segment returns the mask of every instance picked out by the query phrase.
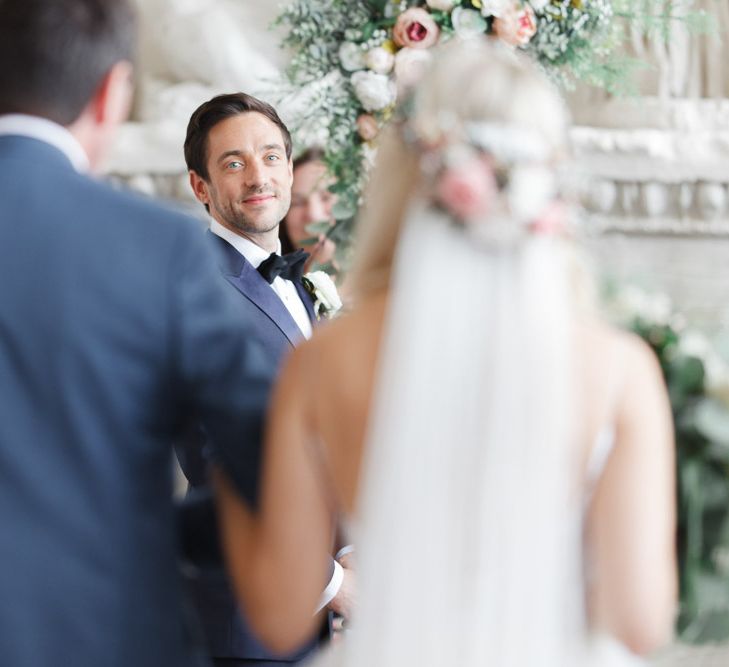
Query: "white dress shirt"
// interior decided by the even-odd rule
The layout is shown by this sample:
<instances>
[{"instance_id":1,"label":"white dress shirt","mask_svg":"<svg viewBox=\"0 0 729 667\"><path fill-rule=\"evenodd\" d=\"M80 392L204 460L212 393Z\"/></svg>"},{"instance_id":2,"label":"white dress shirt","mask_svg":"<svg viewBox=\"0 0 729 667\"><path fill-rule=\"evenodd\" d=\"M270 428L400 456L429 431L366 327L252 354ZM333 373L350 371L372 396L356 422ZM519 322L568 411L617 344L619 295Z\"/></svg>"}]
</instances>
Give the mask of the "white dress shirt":
<instances>
[{"instance_id":1,"label":"white dress shirt","mask_svg":"<svg viewBox=\"0 0 729 667\"><path fill-rule=\"evenodd\" d=\"M66 155L76 171L83 173L89 171L89 159L84 149L75 137L64 127L54 122L40 117L22 114L0 115L0 135L12 135L33 138L53 146Z\"/></svg>"},{"instance_id":2,"label":"white dress shirt","mask_svg":"<svg viewBox=\"0 0 729 667\"><path fill-rule=\"evenodd\" d=\"M303 303L293 282L277 276L270 286L279 297L306 339L310 338L313 332L307 309ZM256 269L269 257L269 253L265 250L248 239L237 234L224 226L214 219L210 221L210 231L231 244ZM280 254L281 246L279 241L276 253Z\"/></svg>"}]
</instances>

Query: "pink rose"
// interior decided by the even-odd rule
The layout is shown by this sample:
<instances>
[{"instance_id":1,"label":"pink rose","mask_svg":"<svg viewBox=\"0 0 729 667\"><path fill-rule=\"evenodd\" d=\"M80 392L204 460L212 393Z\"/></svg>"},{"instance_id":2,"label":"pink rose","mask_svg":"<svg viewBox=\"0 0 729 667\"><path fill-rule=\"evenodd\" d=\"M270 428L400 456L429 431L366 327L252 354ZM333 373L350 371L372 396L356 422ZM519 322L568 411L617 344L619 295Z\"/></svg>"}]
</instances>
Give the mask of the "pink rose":
<instances>
[{"instance_id":1,"label":"pink rose","mask_svg":"<svg viewBox=\"0 0 729 667\"><path fill-rule=\"evenodd\" d=\"M536 24L536 18L533 9L528 5L519 6L515 4L500 16L495 18L493 24L494 33L505 42L513 46L525 46L531 39L537 31Z\"/></svg>"},{"instance_id":2,"label":"pink rose","mask_svg":"<svg viewBox=\"0 0 729 667\"><path fill-rule=\"evenodd\" d=\"M531 228L534 233L542 235L558 235L564 233L565 229L565 221L567 217L567 210L564 204L558 201L553 201L545 210L531 225Z\"/></svg>"},{"instance_id":3,"label":"pink rose","mask_svg":"<svg viewBox=\"0 0 729 667\"><path fill-rule=\"evenodd\" d=\"M393 28L392 39L398 47L408 47L422 49L430 48L438 41L440 29L431 16L426 10L420 7L411 7L399 15Z\"/></svg>"},{"instance_id":4,"label":"pink rose","mask_svg":"<svg viewBox=\"0 0 729 667\"><path fill-rule=\"evenodd\" d=\"M361 114L357 119L356 123L358 132L363 141L371 141L377 136L379 129L376 119L371 114Z\"/></svg>"},{"instance_id":5,"label":"pink rose","mask_svg":"<svg viewBox=\"0 0 729 667\"><path fill-rule=\"evenodd\" d=\"M492 169L486 159L480 158L474 158L463 163L456 167L445 169L438 179L435 188L435 200L450 213L459 219L466 221L487 215L498 192L498 186Z\"/></svg>"}]
</instances>

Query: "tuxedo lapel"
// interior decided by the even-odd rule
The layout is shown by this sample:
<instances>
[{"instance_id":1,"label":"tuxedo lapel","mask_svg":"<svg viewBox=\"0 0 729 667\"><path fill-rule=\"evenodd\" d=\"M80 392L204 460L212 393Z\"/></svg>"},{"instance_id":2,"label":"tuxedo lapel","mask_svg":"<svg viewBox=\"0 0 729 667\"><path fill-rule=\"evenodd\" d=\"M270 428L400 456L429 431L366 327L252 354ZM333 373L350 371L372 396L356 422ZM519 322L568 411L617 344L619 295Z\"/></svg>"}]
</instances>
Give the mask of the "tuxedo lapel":
<instances>
[{"instance_id":1,"label":"tuxedo lapel","mask_svg":"<svg viewBox=\"0 0 729 667\"><path fill-rule=\"evenodd\" d=\"M306 308L309 318L313 325L316 325L317 321L316 312L315 314L313 298L306 289L301 281L297 281L295 286L300 297Z\"/></svg>"},{"instance_id":2,"label":"tuxedo lapel","mask_svg":"<svg viewBox=\"0 0 729 667\"><path fill-rule=\"evenodd\" d=\"M224 277L244 296L259 308L263 314L273 321L292 345L296 345L303 340L304 336L286 307L270 285L246 259L234 248L224 240L209 232L220 251L221 267Z\"/></svg>"}]
</instances>

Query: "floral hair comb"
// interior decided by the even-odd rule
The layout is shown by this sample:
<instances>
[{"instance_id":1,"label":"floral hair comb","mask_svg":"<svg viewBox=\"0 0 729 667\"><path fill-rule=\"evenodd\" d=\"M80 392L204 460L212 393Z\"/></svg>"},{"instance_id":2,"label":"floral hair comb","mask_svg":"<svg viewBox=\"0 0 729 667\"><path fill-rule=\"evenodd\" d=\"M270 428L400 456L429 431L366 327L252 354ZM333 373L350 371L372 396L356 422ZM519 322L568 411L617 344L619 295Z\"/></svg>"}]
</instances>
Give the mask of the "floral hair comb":
<instances>
[{"instance_id":1,"label":"floral hair comb","mask_svg":"<svg viewBox=\"0 0 729 667\"><path fill-rule=\"evenodd\" d=\"M416 147L421 156L421 168L426 180L425 189L432 205L448 214L453 221L467 229L475 238L488 244L512 245L530 234L557 234L565 230L566 210L558 198L558 177L549 162L552 149L536 130L506 123L470 122L459 124L444 116L433 123L417 123L408 117L404 122L403 135L409 144Z\"/></svg>"}]
</instances>

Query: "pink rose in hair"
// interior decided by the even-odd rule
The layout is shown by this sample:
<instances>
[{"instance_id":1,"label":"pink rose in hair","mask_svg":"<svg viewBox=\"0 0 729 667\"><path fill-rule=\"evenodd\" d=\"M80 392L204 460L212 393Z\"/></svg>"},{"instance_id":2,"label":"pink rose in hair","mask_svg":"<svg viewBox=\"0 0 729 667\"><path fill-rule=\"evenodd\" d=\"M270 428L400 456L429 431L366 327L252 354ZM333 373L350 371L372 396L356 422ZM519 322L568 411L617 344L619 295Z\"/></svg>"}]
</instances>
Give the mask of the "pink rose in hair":
<instances>
[{"instance_id":1,"label":"pink rose in hair","mask_svg":"<svg viewBox=\"0 0 729 667\"><path fill-rule=\"evenodd\" d=\"M426 49L436 44L440 33L440 29L431 16L426 10L420 7L413 7L406 10L398 16L392 34L395 44L400 47L408 47L422 49Z\"/></svg>"},{"instance_id":2,"label":"pink rose in hair","mask_svg":"<svg viewBox=\"0 0 729 667\"><path fill-rule=\"evenodd\" d=\"M531 39L537 31L536 24L536 18L533 9L528 5L514 4L510 9L506 11L500 16L495 18L493 24L494 33L505 42L513 46L525 46Z\"/></svg>"},{"instance_id":3,"label":"pink rose in hair","mask_svg":"<svg viewBox=\"0 0 729 667\"><path fill-rule=\"evenodd\" d=\"M458 219L467 221L487 215L497 194L498 188L492 168L484 158L474 158L456 166L445 169L438 178L435 187L435 199L444 208Z\"/></svg>"},{"instance_id":4,"label":"pink rose in hair","mask_svg":"<svg viewBox=\"0 0 729 667\"><path fill-rule=\"evenodd\" d=\"M558 235L564 233L565 229L565 223L567 216L567 210L565 205L559 201L553 201L537 219L531 224L531 228L534 233L542 235Z\"/></svg>"}]
</instances>

